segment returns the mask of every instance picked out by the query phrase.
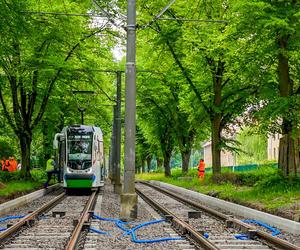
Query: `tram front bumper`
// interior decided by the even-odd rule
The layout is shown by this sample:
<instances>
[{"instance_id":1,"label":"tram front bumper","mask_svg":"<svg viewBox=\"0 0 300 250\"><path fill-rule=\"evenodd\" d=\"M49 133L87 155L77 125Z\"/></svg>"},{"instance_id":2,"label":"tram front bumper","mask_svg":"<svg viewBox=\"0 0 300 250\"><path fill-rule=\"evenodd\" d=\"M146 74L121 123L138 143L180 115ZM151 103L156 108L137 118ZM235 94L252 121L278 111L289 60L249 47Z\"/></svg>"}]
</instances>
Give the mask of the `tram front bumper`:
<instances>
[{"instance_id":1,"label":"tram front bumper","mask_svg":"<svg viewBox=\"0 0 300 250\"><path fill-rule=\"evenodd\" d=\"M64 175L65 187L70 188L89 188L93 187L93 183L95 180L95 175L93 174L81 173L83 174L73 173L68 173Z\"/></svg>"}]
</instances>

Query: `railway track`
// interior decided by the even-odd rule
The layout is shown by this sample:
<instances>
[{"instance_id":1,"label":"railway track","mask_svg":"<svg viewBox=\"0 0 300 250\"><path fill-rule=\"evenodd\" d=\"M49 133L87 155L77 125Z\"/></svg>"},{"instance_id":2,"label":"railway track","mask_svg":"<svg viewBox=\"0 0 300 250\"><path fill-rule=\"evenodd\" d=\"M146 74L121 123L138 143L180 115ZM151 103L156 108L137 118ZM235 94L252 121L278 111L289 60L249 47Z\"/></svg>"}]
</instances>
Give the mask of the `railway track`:
<instances>
[{"instance_id":1,"label":"railway track","mask_svg":"<svg viewBox=\"0 0 300 250\"><path fill-rule=\"evenodd\" d=\"M138 182L136 186L136 192L150 205L166 217L178 233L190 239L198 249L211 249L215 250L220 249L274 249L297 250L300 250L300 247L294 245L284 240L273 236L239 220L215 210L184 198L179 195L151 184L146 182ZM244 234L249 237L245 240L241 240L235 237L239 234Z\"/></svg>"},{"instance_id":2,"label":"railway track","mask_svg":"<svg viewBox=\"0 0 300 250\"><path fill-rule=\"evenodd\" d=\"M92 192L92 195L76 196L74 195L68 196L63 193L53 199L20 220L4 231L0 235L0 249L67 249L75 249L80 244L82 233L89 220L90 213L97 198L97 192Z\"/></svg>"}]
</instances>

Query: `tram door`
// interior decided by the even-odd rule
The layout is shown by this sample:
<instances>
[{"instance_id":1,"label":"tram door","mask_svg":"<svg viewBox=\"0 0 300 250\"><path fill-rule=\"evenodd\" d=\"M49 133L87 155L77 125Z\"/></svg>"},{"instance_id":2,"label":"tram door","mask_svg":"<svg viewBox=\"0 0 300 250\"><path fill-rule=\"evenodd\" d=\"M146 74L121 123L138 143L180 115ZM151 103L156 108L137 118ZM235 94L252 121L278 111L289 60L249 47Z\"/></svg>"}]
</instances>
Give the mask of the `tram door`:
<instances>
[{"instance_id":1,"label":"tram door","mask_svg":"<svg viewBox=\"0 0 300 250\"><path fill-rule=\"evenodd\" d=\"M59 142L59 149L58 153L59 151L58 160L58 168L60 173L59 177L59 181L60 183L63 179L63 171L65 166L66 158L66 145L65 140L63 140Z\"/></svg>"},{"instance_id":2,"label":"tram door","mask_svg":"<svg viewBox=\"0 0 300 250\"><path fill-rule=\"evenodd\" d=\"M104 152L103 143L102 141L98 141L99 145L99 153L100 167L101 181L104 181L105 172L104 165Z\"/></svg>"}]
</instances>

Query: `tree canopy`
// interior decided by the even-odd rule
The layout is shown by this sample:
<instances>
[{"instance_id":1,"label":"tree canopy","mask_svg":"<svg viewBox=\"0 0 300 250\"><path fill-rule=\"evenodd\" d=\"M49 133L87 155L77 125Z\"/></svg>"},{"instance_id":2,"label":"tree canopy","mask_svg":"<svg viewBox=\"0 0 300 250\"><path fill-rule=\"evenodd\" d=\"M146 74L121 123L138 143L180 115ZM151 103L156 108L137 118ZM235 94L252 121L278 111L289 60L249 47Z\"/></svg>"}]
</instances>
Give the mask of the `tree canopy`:
<instances>
[{"instance_id":1,"label":"tree canopy","mask_svg":"<svg viewBox=\"0 0 300 250\"><path fill-rule=\"evenodd\" d=\"M300 4L298 0L276 1L262 0L244 1L240 0L194 1L178 0L169 6L169 1L141 1L137 3L137 151L136 163L144 168L146 162L149 169L150 161L155 158L160 166L162 161L166 175L170 175L170 162L172 154L176 151L181 153L183 172L187 172L192 150L199 148L202 142L211 140L213 173L220 173L222 164L221 150L237 151L242 148L236 142L233 135L240 126L256 127L261 137L274 132L281 134L279 156L279 166L286 175L300 173L299 147L300 143L299 129L300 119L299 105L300 83L299 78L300 66ZM0 109L5 126L1 130L8 135L4 139L15 135L13 146L4 154L20 151L24 177L30 177L30 156L38 154L42 164L52 153L51 147L53 135L67 125L81 122L78 108L85 108L85 123L100 125L104 131L107 144L112 130L112 107L115 103L116 79L114 70L125 70L125 61L117 62L115 58L116 49L125 45L126 5L124 1L78 1L74 0L54 1L7 1L1 0L0 45ZM93 95L75 95L74 90L94 91ZM19 149L14 146L19 142ZM113 72L105 72L108 68Z\"/></svg>"}]
</instances>

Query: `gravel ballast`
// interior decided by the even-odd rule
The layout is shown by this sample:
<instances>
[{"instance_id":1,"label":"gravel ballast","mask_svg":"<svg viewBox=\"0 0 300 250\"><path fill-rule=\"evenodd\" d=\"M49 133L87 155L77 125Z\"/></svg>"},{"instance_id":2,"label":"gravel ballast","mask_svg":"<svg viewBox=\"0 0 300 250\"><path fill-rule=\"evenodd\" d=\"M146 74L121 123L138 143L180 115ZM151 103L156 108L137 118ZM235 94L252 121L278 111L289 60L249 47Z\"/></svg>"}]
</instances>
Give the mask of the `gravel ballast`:
<instances>
[{"instance_id":1,"label":"gravel ballast","mask_svg":"<svg viewBox=\"0 0 300 250\"><path fill-rule=\"evenodd\" d=\"M185 239L176 241L170 241L155 243L140 244L132 242L130 235L123 236L124 232L120 229L112 222L93 220L91 226L96 229L107 232L111 235L100 235L92 232L88 233L84 245L84 249L119 249L130 250L141 249L150 250L159 249L163 250L172 249L176 250L189 249L196 249L188 243ZM100 204L96 204L95 213L106 218L119 218L120 208L120 199L119 195L113 193L112 185L106 185L101 198L101 210L97 212L97 207L100 208ZM179 237L167 222L162 222L160 223L141 228L136 233L138 239L151 239L169 237ZM138 206L138 214L137 219L129 224L132 227L141 223L161 218L157 213L142 200L139 197Z\"/></svg>"}]
</instances>

